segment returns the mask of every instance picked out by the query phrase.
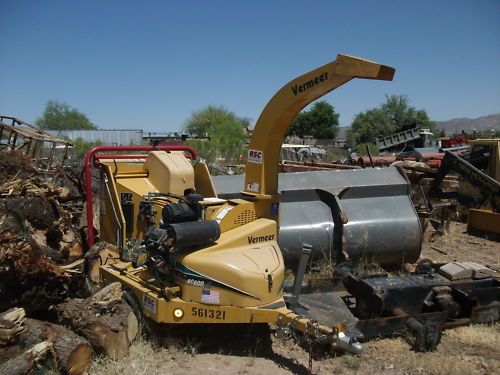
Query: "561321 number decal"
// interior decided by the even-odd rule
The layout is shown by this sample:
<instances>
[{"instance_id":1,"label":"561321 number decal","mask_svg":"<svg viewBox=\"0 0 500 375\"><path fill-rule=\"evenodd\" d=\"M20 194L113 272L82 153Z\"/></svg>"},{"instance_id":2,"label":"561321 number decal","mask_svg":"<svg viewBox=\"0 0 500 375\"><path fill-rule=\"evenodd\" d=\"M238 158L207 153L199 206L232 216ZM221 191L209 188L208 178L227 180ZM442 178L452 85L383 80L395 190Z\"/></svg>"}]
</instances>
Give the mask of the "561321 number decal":
<instances>
[{"instance_id":1,"label":"561321 number decal","mask_svg":"<svg viewBox=\"0 0 500 375\"><path fill-rule=\"evenodd\" d=\"M205 308L200 308L192 307L192 316L196 316L202 318L206 318L220 320L226 320L225 311L221 310L217 310Z\"/></svg>"}]
</instances>

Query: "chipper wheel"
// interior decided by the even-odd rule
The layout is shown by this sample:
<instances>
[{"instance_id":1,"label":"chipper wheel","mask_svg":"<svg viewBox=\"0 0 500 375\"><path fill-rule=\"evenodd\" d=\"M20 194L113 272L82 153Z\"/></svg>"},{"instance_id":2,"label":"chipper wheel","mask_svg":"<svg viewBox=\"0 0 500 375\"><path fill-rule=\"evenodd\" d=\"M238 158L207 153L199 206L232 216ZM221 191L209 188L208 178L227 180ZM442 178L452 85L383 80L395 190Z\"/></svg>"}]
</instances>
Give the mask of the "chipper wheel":
<instances>
[{"instance_id":1,"label":"chipper wheel","mask_svg":"<svg viewBox=\"0 0 500 375\"><path fill-rule=\"evenodd\" d=\"M154 323L148 318L144 316L141 306L137 297L135 293L128 287L123 287L123 295L125 300L129 305L132 309L137 319L138 325L138 337L149 336L152 332L152 326Z\"/></svg>"}]
</instances>

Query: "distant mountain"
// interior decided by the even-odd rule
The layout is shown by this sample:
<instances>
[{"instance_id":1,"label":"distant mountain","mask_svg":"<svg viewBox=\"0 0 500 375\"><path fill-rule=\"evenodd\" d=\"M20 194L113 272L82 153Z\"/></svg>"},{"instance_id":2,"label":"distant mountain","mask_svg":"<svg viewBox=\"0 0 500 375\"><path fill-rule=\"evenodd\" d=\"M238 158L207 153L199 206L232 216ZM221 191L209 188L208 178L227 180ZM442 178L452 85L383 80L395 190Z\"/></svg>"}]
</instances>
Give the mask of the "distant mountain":
<instances>
[{"instance_id":1,"label":"distant mountain","mask_svg":"<svg viewBox=\"0 0 500 375\"><path fill-rule=\"evenodd\" d=\"M472 119L470 118L459 118L443 121L436 121L436 124L439 129L444 129L446 135L452 135L456 133L459 133L463 130L468 133L472 133L473 129L480 131L488 131L492 129L496 131L500 131L500 113L497 113ZM348 130L351 126L341 126L336 139L345 139Z\"/></svg>"},{"instance_id":2,"label":"distant mountain","mask_svg":"<svg viewBox=\"0 0 500 375\"><path fill-rule=\"evenodd\" d=\"M467 118L457 118L445 121L436 121L437 127L444 130L447 135L451 135L456 133L460 133L463 129L467 133L472 133L473 129L480 131L488 131L492 129L496 131L500 130L500 113L489 115L473 119Z\"/></svg>"}]
</instances>

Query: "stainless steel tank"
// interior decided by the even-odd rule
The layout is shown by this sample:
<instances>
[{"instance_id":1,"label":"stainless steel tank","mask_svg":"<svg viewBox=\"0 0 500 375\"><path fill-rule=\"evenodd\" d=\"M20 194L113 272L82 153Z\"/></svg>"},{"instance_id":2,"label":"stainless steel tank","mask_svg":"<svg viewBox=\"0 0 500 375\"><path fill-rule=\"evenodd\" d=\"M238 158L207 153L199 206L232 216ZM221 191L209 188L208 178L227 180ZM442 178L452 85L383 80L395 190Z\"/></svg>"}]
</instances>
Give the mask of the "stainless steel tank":
<instances>
[{"instance_id":1,"label":"stainless steel tank","mask_svg":"<svg viewBox=\"0 0 500 375\"><path fill-rule=\"evenodd\" d=\"M311 244L314 257L324 257L335 262L349 260L355 263L376 263L384 266L415 262L419 257L421 249L421 229L419 220L410 198L410 186L403 173L395 167L356 170L341 170L279 174L279 190L281 194L280 213L279 244L286 262L294 261L300 256L303 243ZM218 176L213 178L217 190L221 197L233 195L241 190L243 185L243 176Z\"/></svg>"}]
</instances>

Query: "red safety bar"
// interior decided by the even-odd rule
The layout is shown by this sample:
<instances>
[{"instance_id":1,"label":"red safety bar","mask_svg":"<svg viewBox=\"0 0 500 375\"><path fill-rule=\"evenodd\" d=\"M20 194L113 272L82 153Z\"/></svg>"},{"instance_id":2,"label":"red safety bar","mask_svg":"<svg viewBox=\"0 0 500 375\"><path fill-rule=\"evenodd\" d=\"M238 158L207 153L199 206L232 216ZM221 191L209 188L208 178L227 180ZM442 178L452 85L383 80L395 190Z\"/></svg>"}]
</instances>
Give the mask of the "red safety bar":
<instances>
[{"instance_id":1,"label":"red safety bar","mask_svg":"<svg viewBox=\"0 0 500 375\"><path fill-rule=\"evenodd\" d=\"M84 173L87 207L86 206L88 236L87 241L89 246L94 245L95 238L93 218L93 208L92 197L93 199L92 189L91 170L95 160L99 160L104 158L109 159L127 159L146 158L148 155L136 155L114 154L110 154L96 155L97 152L139 151L154 151L158 150L165 151L184 151L190 153L192 159L194 160L198 157L196 153L192 148L185 146L97 146L88 151L85 155L84 160Z\"/></svg>"}]
</instances>

